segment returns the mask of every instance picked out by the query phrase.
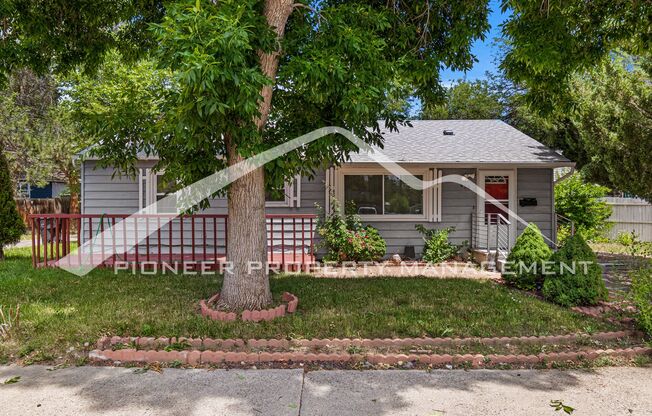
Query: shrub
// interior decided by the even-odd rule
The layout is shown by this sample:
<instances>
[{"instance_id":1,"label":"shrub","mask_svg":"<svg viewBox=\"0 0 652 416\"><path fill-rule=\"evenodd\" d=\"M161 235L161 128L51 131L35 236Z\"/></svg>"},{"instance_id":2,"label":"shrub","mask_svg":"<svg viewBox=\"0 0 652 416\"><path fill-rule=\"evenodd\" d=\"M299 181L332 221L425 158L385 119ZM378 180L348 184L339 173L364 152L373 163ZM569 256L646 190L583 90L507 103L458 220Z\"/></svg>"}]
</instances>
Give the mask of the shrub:
<instances>
[{"instance_id":1,"label":"shrub","mask_svg":"<svg viewBox=\"0 0 652 416\"><path fill-rule=\"evenodd\" d=\"M621 231L616 238L616 242L622 245L625 249L627 253L632 256L644 256L652 254L652 244L640 241L639 236L635 231L627 232Z\"/></svg>"},{"instance_id":2,"label":"shrub","mask_svg":"<svg viewBox=\"0 0 652 416\"><path fill-rule=\"evenodd\" d=\"M638 236L636 232L634 231L630 232L620 231L617 236L615 240L618 243L622 245L627 247L635 245L638 241Z\"/></svg>"},{"instance_id":3,"label":"shrub","mask_svg":"<svg viewBox=\"0 0 652 416\"><path fill-rule=\"evenodd\" d=\"M455 230L455 228L451 227L443 229L426 229L422 224L416 224L415 227L423 236L424 243L423 260L432 264L440 263L444 261L452 258L457 255L464 244L458 246L451 243L448 241L449 234Z\"/></svg>"},{"instance_id":4,"label":"shrub","mask_svg":"<svg viewBox=\"0 0 652 416\"><path fill-rule=\"evenodd\" d=\"M565 245L552 256L552 274L545 276L543 287L543 295L549 300L563 306L594 305L607 298L607 291L602 276L602 270L594 253L580 234L576 234L568 239Z\"/></svg>"},{"instance_id":5,"label":"shrub","mask_svg":"<svg viewBox=\"0 0 652 416\"><path fill-rule=\"evenodd\" d=\"M318 224L317 229L323 240L319 245L326 249L327 253L324 259L328 261L374 261L382 259L386 252L386 244L376 229L370 226L364 227L354 209L348 209L346 215L342 217L338 201L331 201L332 211Z\"/></svg>"},{"instance_id":6,"label":"shrub","mask_svg":"<svg viewBox=\"0 0 652 416\"><path fill-rule=\"evenodd\" d=\"M608 221L612 211L611 207L602 199L609 192L609 188L594 184L585 182L580 173L575 173L566 179L557 183L554 190L555 196L555 209L557 213L571 220L575 223L577 233L582 234L585 239L592 240L598 238L606 232L611 225Z\"/></svg>"},{"instance_id":7,"label":"shrub","mask_svg":"<svg viewBox=\"0 0 652 416\"><path fill-rule=\"evenodd\" d=\"M21 236L26 232L26 226L19 214L13 194L13 185L10 176L8 164L4 152L0 149L0 260L4 258L4 253L3 249L5 245L13 244L19 241Z\"/></svg>"},{"instance_id":8,"label":"shrub","mask_svg":"<svg viewBox=\"0 0 652 416\"><path fill-rule=\"evenodd\" d=\"M652 265L640 269L632 273L631 278L632 278L631 293L632 299L638 310L637 322L642 329L652 336Z\"/></svg>"},{"instance_id":9,"label":"shrub","mask_svg":"<svg viewBox=\"0 0 652 416\"><path fill-rule=\"evenodd\" d=\"M514 246L508 256L503 275L504 280L514 285L519 288L527 290L533 290L541 286L542 280L542 273L543 263L549 260L552 254L551 250L545 242L539 229L534 223L530 223L523 232L517 239Z\"/></svg>"}]
</instances>

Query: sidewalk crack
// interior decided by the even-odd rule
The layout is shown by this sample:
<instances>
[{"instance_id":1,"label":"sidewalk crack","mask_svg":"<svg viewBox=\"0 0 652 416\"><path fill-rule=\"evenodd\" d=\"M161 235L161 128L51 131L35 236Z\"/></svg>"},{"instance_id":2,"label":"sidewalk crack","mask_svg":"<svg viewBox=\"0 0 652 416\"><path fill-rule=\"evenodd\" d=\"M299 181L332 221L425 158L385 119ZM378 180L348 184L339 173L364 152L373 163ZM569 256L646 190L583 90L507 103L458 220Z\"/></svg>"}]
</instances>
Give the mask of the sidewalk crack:
<instances>
[{"instance_id":1,"label":"sidewalk crack","mask_svg":"<svg viewBox=\"0 0 652 416\"><path fill-rule=\"evenodd\" d=\"M296 415L301 416L301 412L303 403L303 395L305 383L305 378L306 370L304 367L302 374L302 380L300 394L299 403L298 414Z\"/></svg>"}]
</instances>

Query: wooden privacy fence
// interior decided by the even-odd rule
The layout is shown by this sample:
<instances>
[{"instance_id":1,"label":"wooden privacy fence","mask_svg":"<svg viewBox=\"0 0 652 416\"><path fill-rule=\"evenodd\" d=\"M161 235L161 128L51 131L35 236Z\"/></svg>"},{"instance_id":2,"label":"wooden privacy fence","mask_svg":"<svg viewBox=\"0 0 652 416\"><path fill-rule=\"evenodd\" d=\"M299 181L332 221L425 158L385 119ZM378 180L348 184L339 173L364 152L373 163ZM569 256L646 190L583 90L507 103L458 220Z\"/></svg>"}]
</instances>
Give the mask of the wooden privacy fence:
<instances>
[{"instance_id":1,"label":"wooden privacy fence","mask_svg":"<svg viewBox=\"0 0 652 416\"><path fill-rule=\"evenodd\" d=\"M608 197L604 199L612 208L612 214L608 221L614 223L609 231L608 238L615 239L619 233L625 232L630 233L633 231L638 235L640 241L652 242L652 205L641 199L635 198Z\"/></svg>"},{"instance_id":2,"label":"wooden privacy fence","mask_svg":"<svg viewBox=\"0 0 652 416\"><path fill-rule=\"evenodd\" d=\"M57 261L63 258L72 264L98 266L111 266L117 262L158 264L192 262L190 263L210 262L217 266L226 260L228 215L203 214L176 216L171 214L141 215L91 214L33 214L28 217L32 228L32 258L34 267L54 266ZM266 214L268 263L274 266L296 270L305 268L314 261L314 232L316 225L316 216L311 214L295 215L278 215ZM74 243L78 246L97 236L99 240L90 245L84 256L79 252L72 256L66 257L72 251ZM71 232L72 228L80 230L76 235ZM122 222L122 226L114 227Z\"/></svg>"},{"instance_id":3,"label":"wooden privacy fence","mask_svg":"<svg viewBox=\"0 0 652 416\"><path fill-rule=\"evenodd\" d=\"M32 223L29 219L29 216L35 214L66 214L70 213L70 197L59 197L55 198L42 199L20 198L15 199L20 216L31 230Z\"/></svg>"}]
</instances>

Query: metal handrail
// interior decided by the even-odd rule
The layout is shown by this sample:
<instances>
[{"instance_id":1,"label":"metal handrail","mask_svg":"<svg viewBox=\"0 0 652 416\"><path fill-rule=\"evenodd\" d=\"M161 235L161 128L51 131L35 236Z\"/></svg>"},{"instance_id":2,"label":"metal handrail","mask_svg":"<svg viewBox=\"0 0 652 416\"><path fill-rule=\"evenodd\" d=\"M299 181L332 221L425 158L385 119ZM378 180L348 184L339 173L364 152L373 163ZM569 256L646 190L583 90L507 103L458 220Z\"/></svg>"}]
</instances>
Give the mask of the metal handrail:
<instances>
[{"instance_id":1,"label":"metal handrail","mask_svg":"<svg viewBox=\"0 0 652 416\"><path fill-rule=\"evenodd\" d=\"M560 214L556 213L555 214L558 219L561 219L570 224L571 230L571 235L574 235L575 233L575 222L569 218Z\"/></svg>"}]
</instances>

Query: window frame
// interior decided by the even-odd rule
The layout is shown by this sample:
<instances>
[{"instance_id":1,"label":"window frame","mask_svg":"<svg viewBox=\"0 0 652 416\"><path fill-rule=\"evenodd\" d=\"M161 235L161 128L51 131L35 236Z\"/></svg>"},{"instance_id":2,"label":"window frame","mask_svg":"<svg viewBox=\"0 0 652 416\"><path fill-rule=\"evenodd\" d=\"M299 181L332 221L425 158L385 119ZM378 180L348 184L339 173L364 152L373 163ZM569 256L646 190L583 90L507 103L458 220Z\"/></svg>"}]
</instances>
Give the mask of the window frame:
<instances>
[{"instance_id":1,"label":"window frame","mask_svg":"<svg viewBox=\"0 0 652 416\"><path fill-rule=\"evenodd\" d=\"M164 170L155 172L152 168L138 168L138 207L140 211L158 200L158 176L162 176L165 172ZM285 182L284 190L285 198L283 201L265 201L265 208L283 208L300 207L301 193L301 178L298 174L293 181ZM150 213L155 214L159 213L155 209Z\"/></svg>"},{"instance_id":2,"label":"window frame","mask_svg":"<svg viewBox=\"0 0 652 416\"><path fill-rule=\"evenodd\" d=\"M285 181L284 186L284 200L280 201L271 201L265 200L265 207L292 207L294 198L294 183Z\"/></svg>"},{"instance_id":3,"label":"window frame","mask_svg":"<svg viewBox=\"0 0 652 416\"><path fill-rule=\"evenodd\" d=\"M367 222L389 221L398 222L402 221L411 222L417 221L422 222L436 222L440 221L441 204L441 184L424 190L422 196L423 210L423 214L389 214L359 215L362 221ZM396 176L381 167L353 166L344 166L336 169L335 176L334 197L340 202L343 207L345 203L345 176L358 175L373 175ZM420 175L424 181L431 181L438 177L442 173L433 167L407 167L406 170L411 174L416 175ZM384 177L382 181L383 191L383 202L385 197L384 192L384 184L385 180ZM327 184L328 187L333 184Z\"/></svg>"},{"instance_id":4,"label":"window frame","mask_svg":"<svg viewBox=\"0 0 652 416\"><path fill-rule=\"evenodd\" d=\"M154 203L158 201L159 192L158 191L158 177L164 175L165 171L154 171L153 168L140 168L138 180L139 182L139 210L142 210ZM150 213L153 214L158 214L158 206L155 205ZM166 214L169 212L162 212L162 214Z\"/></svg>"}]
</instances>

